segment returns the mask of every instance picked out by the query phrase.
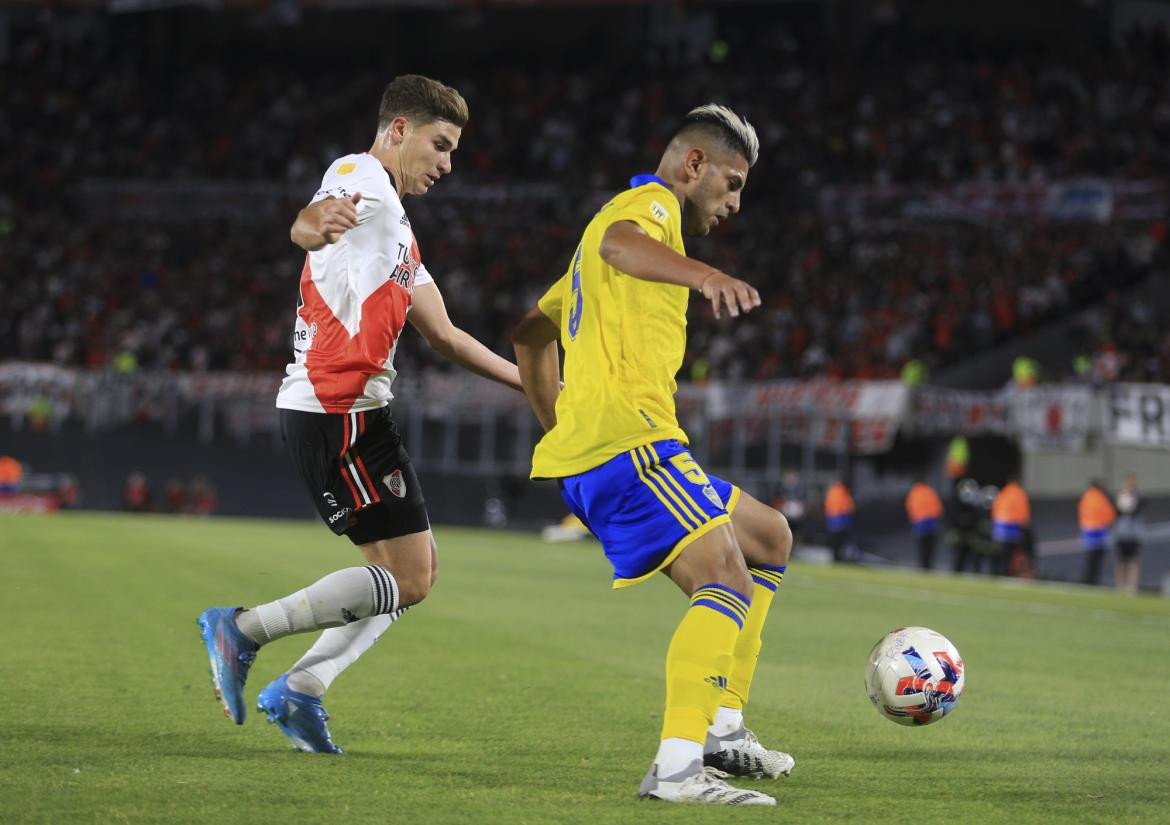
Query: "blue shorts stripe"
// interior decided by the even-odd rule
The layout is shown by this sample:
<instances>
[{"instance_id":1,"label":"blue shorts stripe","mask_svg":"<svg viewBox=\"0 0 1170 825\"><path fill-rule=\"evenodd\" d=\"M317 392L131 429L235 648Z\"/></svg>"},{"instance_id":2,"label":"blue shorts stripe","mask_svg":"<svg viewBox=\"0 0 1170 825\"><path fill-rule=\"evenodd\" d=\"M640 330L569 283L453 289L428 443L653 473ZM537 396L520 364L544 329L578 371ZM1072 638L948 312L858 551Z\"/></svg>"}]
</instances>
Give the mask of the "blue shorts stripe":
<instances>
[{"instance_id":1,"label":"blue shorts stripe","mask_svg":"<svg viewBox=\"0 0 1170 825\"><path fill-rule=\"evenodd\" d=\"M744 622L738 615L729 608L722 604L706 598L700 598L691 603L691 607L706 607L711 609L726 616L734 621L740 630L742 630Z\"/></svg>"}]
</instances>

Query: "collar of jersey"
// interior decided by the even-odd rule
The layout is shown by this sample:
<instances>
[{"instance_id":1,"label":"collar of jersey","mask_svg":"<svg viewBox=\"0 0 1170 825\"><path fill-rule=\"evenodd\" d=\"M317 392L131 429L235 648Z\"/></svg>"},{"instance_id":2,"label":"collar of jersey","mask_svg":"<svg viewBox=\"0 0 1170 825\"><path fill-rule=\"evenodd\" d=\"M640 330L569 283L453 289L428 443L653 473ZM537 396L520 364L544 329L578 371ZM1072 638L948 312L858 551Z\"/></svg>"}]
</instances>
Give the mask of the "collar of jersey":
<instances>
[{"instance_id":1,"label":"collar of jersey","mask_svg":"<svg viewBox=\"0 0 1170 825\"><path fill-rule=\"evenodd\" d=\"M680 208L685 214L685 206L678 198L666 183L666 182L656 175L651 173L644 173L633 176L630 180L630 187L631 189L652 183L656 183L671 193L680 204Z\"/></svg>"},{"instance_id":2,"label":"collar of jersey","mask_svg":"<svg viewBox=\"0 0 1170 825\"><path fill-rule=\"evenodd\" d=\"M381 164L381 162L374 158L383 169L389 178L390 179L392 188L397 195L398 190L396 179L392 171L387 167ZM366 154L372 156L368 151Z\"/></svg>"},{"instance_id":3,"label":"collar of jersey","mask_svg":"<svg viewBox=\"0 0 1170 825\"><path fill-rule=\"evenodd\" d=\"M651 183L656 183L665 188L669 189L664 181L655 174L646 173L633 176L630 180L630 188L636 188Z\"/></svg>"}]
</instances>

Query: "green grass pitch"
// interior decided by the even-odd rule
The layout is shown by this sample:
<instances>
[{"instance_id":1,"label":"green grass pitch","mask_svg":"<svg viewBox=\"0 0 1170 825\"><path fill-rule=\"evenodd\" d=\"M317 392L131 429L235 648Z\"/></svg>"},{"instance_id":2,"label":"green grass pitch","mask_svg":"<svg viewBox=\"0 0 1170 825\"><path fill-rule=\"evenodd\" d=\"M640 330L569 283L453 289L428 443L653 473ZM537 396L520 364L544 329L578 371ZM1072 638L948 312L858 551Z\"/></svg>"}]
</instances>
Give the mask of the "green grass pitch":
<instances>
[{"instance_id":1,"label":"green grass pitch","mask_svg":"<svg viewBox=\"0 0 1170 825\"><path fill-rule=\"evenodd\" d=\"M351 753L339 758L293 753L280 733L252 712L243 728L230 724L214 701L194 618L204 606L271 600L361 558L318 524L90 515L0 518L1 646L5 679L0 740L0 823L340 823L585 823L800 822L1080 823L1165 822L1170 818L1170 600L900 572L792 565L771 615L747 720L765 742L793 753L798 763L790 779L747 783L777 795L778 808L726 810L637 801L635 790L655 750L661 711L664 652L686 602L665 579L614 593L597 544L546 545L527 535L439 528L440 578L428 601L411 612L335 684L327 699L335 739ZM951 637L969 669L966 693L950 717L928 728L905 728L881 719L865 698L862 679L866 655L877 638L897 625L924 624ZM308 646L308 637L292 637L263 649L252 672L248 701Z\"/></svg>"}]
</instances>

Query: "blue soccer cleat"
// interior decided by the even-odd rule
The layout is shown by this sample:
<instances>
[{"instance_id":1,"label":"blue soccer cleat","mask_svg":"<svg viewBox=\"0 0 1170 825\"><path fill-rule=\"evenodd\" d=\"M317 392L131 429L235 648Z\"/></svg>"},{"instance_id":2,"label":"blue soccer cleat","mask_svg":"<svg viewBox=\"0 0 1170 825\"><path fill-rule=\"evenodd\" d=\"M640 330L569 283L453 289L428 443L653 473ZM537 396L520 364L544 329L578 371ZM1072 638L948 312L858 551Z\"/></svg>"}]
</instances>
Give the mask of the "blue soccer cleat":
<instances>
[{"instance_id":1,"label":"blue soccer cleat","mask_svg":"<svg viewBox=\"0 0 1170 825\"><path fill-rule=\"evenodd\" d=\"M334 744L326 723L330 717L324 708L320 698L307 694L294 691L288 686L287 673L271 682L259 695L257 709L266 714L270 723L275 723L292 742L294 749L311 753L345 754L344 750Z\"/></svg>"},{"instance_id":2,"label":"blue soccer cleat","mask_svg":"<svg viewBox=\"0 0 1170 825\"><path fill-rule=\"evenodd\" d=\"M208 650L216 698L223 703L225 714L237 724L243 724L246 713L243 690L250 669L260 645L251 640L238 629L233 617L238 607L208 608L198 618L202 638Z\"/></svg>"}]
</instances>

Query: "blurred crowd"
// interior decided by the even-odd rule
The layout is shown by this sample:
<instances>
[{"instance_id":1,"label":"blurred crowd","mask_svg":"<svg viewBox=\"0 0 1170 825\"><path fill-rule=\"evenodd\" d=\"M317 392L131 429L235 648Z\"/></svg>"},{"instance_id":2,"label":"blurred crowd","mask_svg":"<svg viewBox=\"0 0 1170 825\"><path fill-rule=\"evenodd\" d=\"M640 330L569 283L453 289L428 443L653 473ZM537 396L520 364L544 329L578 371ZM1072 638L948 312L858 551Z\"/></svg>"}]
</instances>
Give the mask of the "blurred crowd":
<instances>
[{"instance_id":1,"label":"blurred crowd","mask_svg":"<svg viewBox=\"0 0 1170 825\"><path fill-rule=\"evenodd\" d=\"M215 513L218 501L215 485L205 476L199 475L186 482L177 478L168 479L161 495L156 499L156 493L148 479L143 473L135 471L127 477L123 493L123 505L125 510L138 513L157 512L206 516Z\"/></svg>"},{"instance_id":2,"label":"blurred crowd","mask_svg":"<svg viewBox=\"0 0 1170 825\"><path fill-rule=\"evenodd\" d=\"M1097 224L930 222L889 225L863 224L817 207L824 185L947 185L962 181L1037 182L1082 178L1145 179L1170 170L1170 49L1164 29L1137 31L1123 42L965 50L946 42L879 42L853 56L828 58L818 38L773 25L735 30L688 66L566 63L559 69L454 64L438 74L466 94L473 113L445 190L552 183L553 196L515 194L488 208L440 195L408 202L423 254L458 323L504 354L511 324L564 268L583 223L605 196L654 164L679 112L712 98L744 111L760 130L762 156L746 188L743 213L692 251L760 286L763 310L737 323L718 322L696 301L683 377L896 376L910 358L935 366L950 364L1092 304L1103 306L1084 324L1083 358L1116 360L1115 378L1170 381L1170 327L1158 307L1131 304L1126 290L1167 267L1166 215ZM96 26L74 32L49 27L17 39L0 72L8 116L0 121L0 241L5 247L6 300L0 307L0 356L72 365L190 369L280 369L287 361L301 257L286 237L298 201L289 200L284 221L129 222L79 196L84 183L111 179L282 182L307 199L332 158L370 145L380 90L390 75L343 59L306 73L304 49L257 46L258 54L211 50L202 62L167 50L172 31L151 28L132 48L113 30ZM404 363L435 363L415 335L399 350Z\"/></svg>"}]
</instances>

